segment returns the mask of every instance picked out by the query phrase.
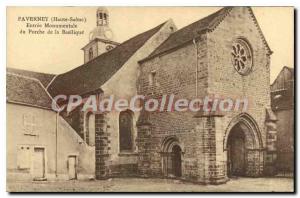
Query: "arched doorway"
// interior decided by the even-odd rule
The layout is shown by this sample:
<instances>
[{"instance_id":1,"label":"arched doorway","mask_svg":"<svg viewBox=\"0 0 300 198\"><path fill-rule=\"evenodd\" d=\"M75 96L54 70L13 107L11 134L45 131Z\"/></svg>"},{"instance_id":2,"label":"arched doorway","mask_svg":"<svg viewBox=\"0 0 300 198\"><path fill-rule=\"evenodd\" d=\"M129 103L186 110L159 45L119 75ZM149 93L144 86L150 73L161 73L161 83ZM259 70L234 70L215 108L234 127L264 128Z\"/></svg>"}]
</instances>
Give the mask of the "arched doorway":
<instances>
[{"instance_id":1,"label":"arched doorway","mask_svg":"<svg viewBox=\"0 0 300 198\"><path fill-rule=\"evenodd\" d=\"M182 169L181 165L182 163L181 156L182 152L180 147L178 145L174 145L176 146L173 146L172 151L171 157L172 156L171 162L172 160L172 165L171 174L172 174L176 177L181 177L182 173Z\"/></svg>"},{"instance_id":2,"label":"arched doorway","mask_svg":"<svg viewBox=\"0 0 300 198\"><path fill-rule=\"evenodd\" d=\"M227 162L226 160L227 174L228 177L237 176L257 176L261 175L263 168L263 146L260 131L255 121L249 114L243 113L232 120L229 125L225 133L224 142L224 149L226 156Z\"/></svg>"},{"instance_id":3,"label":"arched doorway","mask_svg":"<svg viewBox=\"0 0 300 198\"><path fill-rule=\"evenodd\" d=\"M161 154L162 158L162 171L164 176L166 177L177 178L182 176L182 149L176 137L168 137L163 141L162 146L162 150Z\"/></svg>"},{"instance_id":4,"label":"arched doorway","mask_svg":"<svg viewBox=\"0 0 300 198\"><path fill-rule=\"evenodd\" d=\"M246 160L245 151L246 150L245 145L245 137L244 133L238 124L231 131L228 138L227 147L227 173L229 177L232 176L241 176L245 175L246 164Z\"/></svg>"}]
</instances>

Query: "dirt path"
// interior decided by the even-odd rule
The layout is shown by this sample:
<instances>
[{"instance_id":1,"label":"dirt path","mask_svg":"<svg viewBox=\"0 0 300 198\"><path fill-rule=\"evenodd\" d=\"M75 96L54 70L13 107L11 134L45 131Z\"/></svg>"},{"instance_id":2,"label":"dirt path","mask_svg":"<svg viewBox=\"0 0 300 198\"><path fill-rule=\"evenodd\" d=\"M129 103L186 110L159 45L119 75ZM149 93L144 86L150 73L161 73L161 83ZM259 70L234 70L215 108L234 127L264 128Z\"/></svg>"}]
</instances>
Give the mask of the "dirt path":
<instances>
[{"instance_id":1,"label":"dirt path","mask_svg":"<svg viewBox=\"0 0 300 198\"><path fill-rule=\"evenodd\" d=\"M7 191L12 192L31 192L35 191L40 192L233 192L284 192L293 192L293 179L289 178L244 178L232 179L225 184L219 185L203 185L184 182L176 180L158 179L123 178L115 178L102 181L58 181L52 182L48 181L44 182L7 182Z\"/></svg>"}]
</instances>

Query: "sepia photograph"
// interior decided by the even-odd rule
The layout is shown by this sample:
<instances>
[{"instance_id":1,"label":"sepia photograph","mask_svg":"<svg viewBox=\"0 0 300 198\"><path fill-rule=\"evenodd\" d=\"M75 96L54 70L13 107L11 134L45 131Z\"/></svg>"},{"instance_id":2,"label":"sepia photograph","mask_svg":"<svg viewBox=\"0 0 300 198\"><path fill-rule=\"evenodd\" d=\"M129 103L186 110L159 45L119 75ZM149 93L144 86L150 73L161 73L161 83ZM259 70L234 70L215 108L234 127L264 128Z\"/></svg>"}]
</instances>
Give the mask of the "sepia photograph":
<instances>
[{"instance_id":1,"label":"sepia photograph","mask_svg":"<svg viewBox=\"0 0 300 198\"><path fill-rule=\"evenodd\" d=\"M6 6L6 192L225 192L295 192L295 116L294 27L295 7L283 7L228 6L222 7L185 6L140 7L99 5L95 6Z\"/></svg>"}]
</instances>

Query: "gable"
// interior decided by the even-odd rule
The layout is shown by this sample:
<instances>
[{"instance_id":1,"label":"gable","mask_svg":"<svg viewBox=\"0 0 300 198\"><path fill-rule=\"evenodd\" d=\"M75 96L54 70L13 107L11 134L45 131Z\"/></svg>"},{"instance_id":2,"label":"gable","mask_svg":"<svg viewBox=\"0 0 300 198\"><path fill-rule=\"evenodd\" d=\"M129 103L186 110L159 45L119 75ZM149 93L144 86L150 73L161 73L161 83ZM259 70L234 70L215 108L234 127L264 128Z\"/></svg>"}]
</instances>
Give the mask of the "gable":
<instances>
[{"instance_id":1,"label":"gable","mask_svg":"<svg viewBox=\"0 0 300 198\"><path fill-rule=\"evenodd\" d=\"M273 52L270 48L262 31L257 20L251 7L247 7L247 8L249 11L255 25L256 25L258 32L259 30L260 37L262 40L264 44L268 51L268 53L270 56Z\"/></svg>"},{"instance_id":2,"label":"gable","mask_svg":"<svg viewBox=\"0 0 300 198\"><path fill-rule=\"evenodd\" d=\"M293 109L294 105L294 69L286 66L284 66L281 71L278 75L273 83L272 82L271 89L271 105L273 110L275 111L287 109Z\"/></svg>"},{"instance_id":3,"label":"gable","mask_svg":"<svg viewBox=\"0 0 300 198\"><path fill-rule=\"evenodd\" d=\"M210 29L214 29L217 24L221 21L232 8L233 7L226 7L204 18L184 27L180 29L175 32L152 53L145 59L140 62L142 62L145 60L153 58L159 55L175 49L180 47L185 44L189 42L192 42L193 39L198 37Z\"/></svg>"},{"instance_id":4,"label":"gable","mask_svg":"<svg viewBox=\"0 0 300 198\"><path fill-rule=\"evenodd\" d=\"M286 86L290 84L290 81L294 82L294 69L286 66L285 65L277 76L273 83L271 85L271 91L275 91L283 89L285 89L288 87Z\"/></svg>"},{"instance_id":5,"label":"gable","mask_svg":"<svg viewBox=\"0 0 300 198\"><path fill-rule=\"evenodd\" d=\"M146 58L140 61L142 62L168 52L184 46L186 44L193 41L193 40L199 38L203 34L207 32L211 32L215 30L218 26L226 17L231 11L238 7L225 7L210 15L178 30L175 32L164 42L152 53ZM268 45L264 36L259 26L256 18L250 6L245 8L248 9L251 16L256 26L262 40L268 50L268 53L271 54L272 52Z\"/></svg>"},{"instance_id":6,"label":"gable","mask_svg":"<svg viewBox=\"0 0 300 198\"><path fill-rule=\"evenodd\" d=\"M265 52L263 54L270 55L273 53L270 48L263 34L256 18L251 7L232 7L228 11L225 17L214 27L207 32L208 38L209 43L212 39L214 43L218 40L217 45L222 39L226 45L222 47L229 47L227 45L232 42L237 39L241 39L245 41L249 44L253 46L252 51L260 50L262 53L262 48ZM253 49L257 46L259 49ZM221 47L219 44L218 47Z\"/></svg>"}]
</instances>

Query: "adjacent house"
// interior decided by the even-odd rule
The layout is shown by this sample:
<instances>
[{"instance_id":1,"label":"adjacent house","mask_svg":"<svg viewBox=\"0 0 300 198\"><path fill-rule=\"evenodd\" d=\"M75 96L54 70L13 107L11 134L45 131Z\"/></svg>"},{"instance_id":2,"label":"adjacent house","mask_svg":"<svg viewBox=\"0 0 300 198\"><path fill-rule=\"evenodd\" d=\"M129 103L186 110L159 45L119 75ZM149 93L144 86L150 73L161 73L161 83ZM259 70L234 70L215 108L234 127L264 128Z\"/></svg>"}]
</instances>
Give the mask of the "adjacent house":
<instances>
[{"instance_id":1,"label":"adjacent house","mask_svg":"<svg viewBox=\"0 0 300 198\"><path fill-rule=\"evenodd\" d=\"M50 79L48 74L37 73L14 69L8 69L6 77L7 79L7 107L7 179L10 180L37 180L66 179L87 178L94 177L94 163L89 162L95 158L94 150L87 145L76 133L62 117L58 116L57 112L52 110L52 98L44 87Z\"/></svg>"},{"instance_id":2,"label":"adjacent house","mask_svg":"<svg viewBox=\"0 0 300 198\"><path fill-rule=\"evenodd\" d=\"M294 173L294 130L295 126L294 121L294 96L294 69L286 66L284 66L280 72L277 77L271 85L271 101L272 109L275 113L278 120L277 123L277 140L276 144L277 150L277 154L276 167L279 172L290 173Z\"/></svg>"}]
</instances>

